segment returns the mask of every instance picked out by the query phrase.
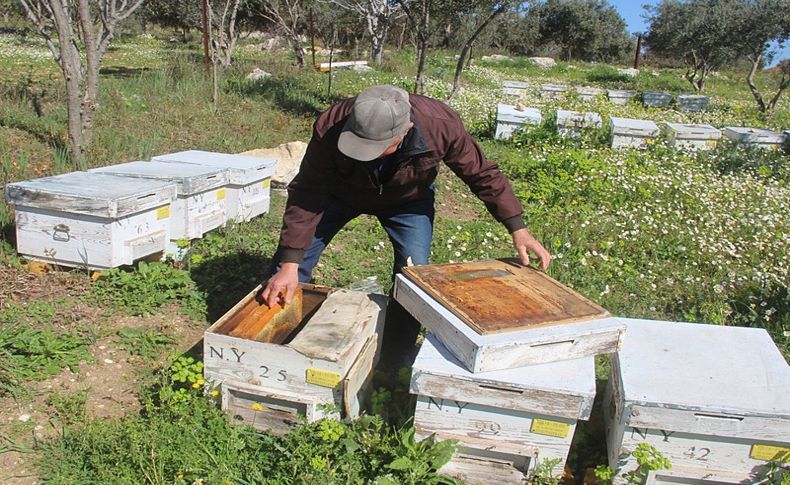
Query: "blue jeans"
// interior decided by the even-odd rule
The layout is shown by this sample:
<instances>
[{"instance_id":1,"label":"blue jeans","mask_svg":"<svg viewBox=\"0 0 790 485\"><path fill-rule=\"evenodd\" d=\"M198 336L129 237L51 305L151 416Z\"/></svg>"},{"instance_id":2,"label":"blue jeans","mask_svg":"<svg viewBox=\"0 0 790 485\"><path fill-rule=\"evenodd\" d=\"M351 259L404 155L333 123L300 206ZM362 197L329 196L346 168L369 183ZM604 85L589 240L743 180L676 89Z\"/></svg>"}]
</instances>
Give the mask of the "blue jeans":
<instances>
[{"instance_id":1,"label":"blue jeans","mask_svg":"<svg viewBox=\"0 0 790 485\"><path fill-rule=\"evenodd\" d=\"M430 198L406 203L396 208L372 214L377 218L387 234L394 249L393 275L400 272L401 268L407 265L408 258L415 265L428 264L433 230L434 212L434 199ZM311 282L313 269L318 262L321 254L334 237L348 222L362 214L361 212L350 208L331 198L318 225L310 247L306 251L303 262L299 266L299 282ZM279 255L275 255L274 260L275 267L279 269Z\"/></svg>"}]
</instances>

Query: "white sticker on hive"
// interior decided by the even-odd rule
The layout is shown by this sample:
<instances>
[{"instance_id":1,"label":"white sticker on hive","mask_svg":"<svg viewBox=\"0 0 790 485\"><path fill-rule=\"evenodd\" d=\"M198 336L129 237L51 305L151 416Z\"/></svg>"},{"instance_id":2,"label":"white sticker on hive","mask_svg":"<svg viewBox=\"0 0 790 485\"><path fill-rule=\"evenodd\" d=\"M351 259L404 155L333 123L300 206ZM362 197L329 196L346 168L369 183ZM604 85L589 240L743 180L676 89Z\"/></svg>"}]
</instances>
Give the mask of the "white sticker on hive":
<instances>
[{"instance_id":1,"label":"white sticker on hive","mask_svg":"<svg viewBox=\"0 0 790 485\"><path fill-rule=\"evenodd\" d=\"M161 220L164 219L169 218L170 214L170 205L165 206L161 207L156 211L156 216L157 220Z\"/></svg>"},{"instance_id":2,"label":"white sticker on hive","mask_svg":"<svg viewBox=\"0 0 790 485\"><path fill-rule=\"evenodd\" d=\"M530 430L531 433L562 438L566 438L570 430L570 425L563 422L541 419L533 419Z\"/></svg>"},{"instance_id":3,"label":"white sticker on hive","mask_svg":"<svg viewBox=\"0 0 790 485\"><path fill-rule=\"evenodd\" d=\"M320 370L321 369L308 368L306 371L306 382L324 387L335 388L340 381L340 375L335 372Z\"/></svg>"}]
</instances>

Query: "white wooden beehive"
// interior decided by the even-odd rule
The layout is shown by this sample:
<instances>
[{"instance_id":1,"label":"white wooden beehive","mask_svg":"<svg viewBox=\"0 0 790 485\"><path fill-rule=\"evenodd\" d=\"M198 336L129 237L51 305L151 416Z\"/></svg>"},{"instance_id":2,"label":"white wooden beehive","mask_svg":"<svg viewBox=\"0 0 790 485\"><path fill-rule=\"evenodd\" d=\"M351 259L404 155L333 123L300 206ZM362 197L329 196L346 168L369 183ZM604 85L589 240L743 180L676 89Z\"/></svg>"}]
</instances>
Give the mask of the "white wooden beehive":
<instances>
[{"instance_id":1,"label":"white wooden beehive","mask_svg":"<svg viewBox=\"0 0 790 485\"><path fill-rule=\"evenodd\" d=\"M556 99L560 98L564 95L568 88L564 85L545 84L541 86L541 94L542 98L547 99Z\"/></svg>"},{"instance_id":2,"label":"white wooden beehive","mask_svg":"<svg viewBox=\"0 0 790 485\"><path fill-rule=\"evenodd\" d=\"M542 118L540 111L535 108L528 108L520 109L515 106L503 104L497 104L497 123L496 127L495 138L500 139L507 139L511 137L514 132L526 125L540 125Z\"/></svg>"},{"instance_id":3,"label":"white wooden beehive","mask_svg":"<svg viewBox=\"0 0 790 485\"><path fill-rule=\"evenodd\" d=\"M578 137L585 130L596 129L602 127L602 117L597 113L561 110L557 110L557 130L559 134L563 136Z\"/></svg>"},{"instance_id":4,"label":"white wooden beehive","mask_svg":"<svg viewBox=\"0 0 790 485\"><path fill-rule=\"evenodd\" d=\"M275 171L276 161L272 159L194 150L180 152L153 157L152 161L187 163L218 168L227 169L228 181L226 188L226 206L228 219L239 223L248 221L268 211L270 206L270 192L271 178Z\"/></svg>"},{"instance_id":5,"label":"white wooden beehive","mask_svg":"<svg viewBox=\"0 0 790 485\"><path fill-rule=\"evenodd\" d=\"M618 105L623 105L627 104L630 99L636 96L636 91L630 90L626 90L608 89L607 92L608 98L611 103Z\"/></svg>"},{"instance_id":6,"label":"white wooden beehive","mask_svg":"<svg viewBox=\"0 0 790 485\"><path fill-rule=\"evenodd\" d=\"M604 408L610 464L622 483L622 475L636 467L636 460L629 454L642 442L652 445L669 459L672 469L654 473L654 483L751 483L772 458L790 459L790 368L766 331L762 329L630 319L622 319L628 324L623 349L613 358L611 374L604 399ZM673 473L683 479L670 480Z\"/></svg>"},{"instance_id":7,"label":"white wooden beehive","mask_svg":"<svg viewBox=\"0 0 790 485\"><path fill-rule=\"evenodd\" d=\"M689 148L703 150L710 150L715 148L719 139L721 138L721 131L710 125L700 124L688 124L666 123L667 138L671 146L678 148Z\"/></svg>"},{"instance_id":8,"label":"white wooden beehive","mask_svg":"<svg viewBox=\"0 0 790 485\"><path fill-rule=\"evenodd\" d=\"M581 99L585 101L591 101L603 94L603 90L599 88L593 87L578 87L574 89Z\"/></svg>"},{"instance_id":9,"label":"white wooden beehive","mask_svg":"<svg viewBox=\"0 0 790 485\"><path fill-rule=\"evenodd\" d=\"M177 199L172 203L171 220L171 232L170 236L172 240L188 240L202 237L204 233L221 226L227 222L226 199L227 170L225 169L186 164L175 164L164 162L154 162L138 161L108 166L89 170L94 173L105 173L128 177L166 181L177 184Z\"/></svg>"},{"instance_id":10,"label":"white wooden beehive","mask_svg":"<svg viewBox=\"0 0 790 485\"><path fill-rule=\"evenodd\" d=\"M222 388L223 406L236 419L263 429L285 432L302 415L309 421L340 414L322 411L322 404L334 405L344 416L355 417L359 415L379 355L387 298L383 295L302 285L302 302L303 320L284 327L282 323L262 321L256 337L234 336L234 331L248 317L254 318L268 309L259 297L261 286L251 292L204 333L204 376L207 383Z\"/></svg>"},{"instance_id":11,"label":"white wooden beehive","mask_svg":"<svg viewBox=\"0 0 790 485\"><path fill-rule=\"evenodd\" d=\"M138 259L164 251L170 236L171 207L176 197L176 184L164 181L142 180L88 172L74 172L61 175L8 184L5 188L6 201L15 206L15 215L18 252L33 259L66 266L101 269L130 264Z\"/></svg>"},{"instance_id":12,"label":"white wooden beehive","mask_svg":"<svg viewBox=\"0 0 790 485\"><path fill-rule=\"evenodd\" d=\"M503 93L507 95L520 96L526 93L529 87L529 83L523 81L507 80L503 80L502 85Z\"/></svg>"},{"instance_id":13,"label":"white wooden beehive","mask_svg":"<svg viewBox=\"0 0 790 485\"><path fill-rule=\"evenodd\" d=\"M461 448L444 473L453 472L468 480L471 472L465 470L469 458L477 458L477 465L492 475L487 483L510 482L511 474L521 481L545 460L559 459L553 470L556 476L562 473L578 420L587 420L591 413L595 392L594 361L593 357L491 372L472 373L429 332L424 341L413 365L410 392L417 396L414 423L417 438L424 438L433 435L441 439L457 439ZM490 456L481 455L478 450L490 450ZM510 463L501 470L501 463Z\"/></svg>"},{"instance_id":14,"label":"white wooden beehive","mask_svg":"<svg viewBox=\"0 0 790 485\"><path fill-rule=\"evenodd\" d=\"M620 346L624 325L616 318L609 317L606 311L578 295L568 298L569 290L536 270L513 268L513 273L506 274L509 270L486 261L452 265L415 266L411 269L453 266L468 268L458 271L452 285L461 288L465 285L479 289L478 297L484 292L483 300L485 308L477 308L472 314L479 315L487 309L506 308L518 314L516 322L509 318L501 320L504 326L492 332L481 333L414 282L403 274L396 275L394 298L419 322L430 331L472 372L485 372L580 358L598 354L615 352ZM502 295L511 295L510 284L519 294L502 300ZM536 272L525 277L523 272Z\"/></svg>"},{"instance_id":15,"label":"white wooden beehive","mask_svg":"<svg viewBox=\"0 0 790 485\"><path fill-rule=\"evenodd\" d=\"M771 130L759 128L739 127L725 127L723 132L726 137L740 144L750 147L772 149L779 149L785 141L785 135L782 133L778 133Z\"/></svg>"},{"instance_id":16,"label":"white wooden beehive","mask_svg":"<svg viewBox=\"0 0 790 485\"><path fill-rule=\"evenodd\" d=\"M659 129L654 121L611 117L610 122L612 134L611 148L618 148L627 147L646 148L648 140L656 138L659 134Z\"/></svg>"}]
</instances>

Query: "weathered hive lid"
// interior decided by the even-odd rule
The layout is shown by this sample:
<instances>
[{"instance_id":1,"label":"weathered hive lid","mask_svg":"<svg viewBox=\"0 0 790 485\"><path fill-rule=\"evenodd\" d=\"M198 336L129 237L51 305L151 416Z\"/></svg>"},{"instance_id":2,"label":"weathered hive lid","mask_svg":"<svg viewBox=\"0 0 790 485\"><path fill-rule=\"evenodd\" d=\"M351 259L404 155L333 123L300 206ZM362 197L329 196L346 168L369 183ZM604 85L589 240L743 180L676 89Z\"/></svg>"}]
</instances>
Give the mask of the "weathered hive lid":
<instances>
[{"instance_id":1,"label":"weathered hive lid","mask_svg":"<svg viewBox=\"0 0 790 485\"><path fill-rule=\"evenodd\" d=\"M666 123L667 131L675 133L677 137L685 139L719 139L721 136L721 131L710 125L704 124L690 124Z\"/></svg>"},{"instance_id":2,"label":"weathered hive lid","mask_svg":"<svg viewBox=\"0 0 790 485\"><path fill-rule=\"evenodd\" d=\"M178 188L178 195L187 196L201 192L218 188L227 184L227 169L223 169L191 164L178 164L154 161L149 162L143 161L137 161L107 166L89 170L93 173L105 173L128 177L134 177L169 181L176 184Z\"/></svg>"},{"instance_id":3,"label":"weathered hive lid","mask_svg":"<svg viewBox=\"0 0 790 485\"><path fill-rule=\"evenodd\" d=\"M601 116L598 113L590 112L570 111L564 110L557 110L557 125L564 125L589 126L600 126L602 122Z\"/></svg>"},{"instance_id":4,"label":"weathered hive lid","mask_svg":"<svg viewBox=\"0 0 790 485\"><path fill-rule=\"evenodd\" d=\"M576 87L575 89L579 94L592 95L598 95L603 93L603 89L595 87L581 86L583 87Z\"/></svg>"},{"instance_id":5,"label":"weathered hive lid","mask_svg":"<svg viewBox=\"0 0 790 485\"><path fill-rule=\"evenodd\" d=\"M627 90L609 89L607 92L609 97L632 97L636 96L636 91L631 90Z\"/></svg>"},{"instance_id":6,"label":"weathered hive lid","mask_svg":"<svg viewBox=\"0 0 790 485\"><path fill-rule=\"evenodd\" d=\"M522 89L526 89L529 87L529 83L524 81L506 80L505 79L502 83L502 87L505 88Z\"/></svg>"},{"instance_id":7,"label":"weathered hive lid","mask_svg":"<svg viewBox=\"0 0 790 485\"><path fill-rule=\"evenodd\" d=\"M516 123L525 123L529 121L533 123L540 123L542 117L539 109L533 108L525 108L520 110L515 106L504 104L497 104L497 122Z\"/></svg>"},{"instance_id":8,"label":"weathered hive lid","mask_svg":"<svg viewBox=\"0 0 790 485\"><path fill-rule=\"evenodd\" d=\"M709 98L708 97L704 95L699 95L683 94L677 96L678 100L683 102L690 101L697 101L706 100Z\"/></svg>"},{"instance_id":9,"label":"weathered hive lid","mask_svg":"<svg viewBox=\"0 0 790 485\"><path fill-rule=\"evenodd\" d=\"M724 127L724 135L731 139L744 143L762 143L781 144L784 140L784 135L767 129L743 127Z\"/></svg>"},{"instance_id":10,"label":"weathered hive lid","mask_svg":"<svg viewBox=\"0 0 790 485\"><path fill-rule=\"evenodd\" d=\"M558 92L564 92L567 90L567 86L563 85L555 84L545 84L541 85L541 91Z\"/></svg>"},{"instance_id":11,"label":"weathered hive lid","mask_svg":"<svg viewBox=\"0 0 790 485\"><path fill-rule=\"evenodd\" d=\"M411 393L446 399L455 399L482 404L497 402L506 409L517 409L545 414L551 402L568 404L549 414L559 416L569 412L564 417L575 419L589 419L595 394L595 371L594 358L590 357L495 371L472 373L432 334L428 332L412 367ZM447 386L436 386L436 380L428 377L440 377ZM473 392L462 392L461 389L473 389Z\"/></svg>"},{"instance_id":12,"label":"weathered hive lid","mask_svg":"<svg viewBox=\"0 0 790 485\"><path fill-rule=\"evenodd\" d=\"M774 417L790 418L790 368L765 329L631 319L619 319L627 324L623 346L617 357L625 402L667 408Z\"/></svg>"},{"instance_id":13,"label":"weathered hive lid","mask_svg":"<svg viewBox=\"0 0 790 485\"><path fill-rule=\"evenodd\" d=\"M483 260L472 262L414 266L403 268L403 275L413 282L480 335L485 335L602 318L610 315L606 310L556 281L540 271L506 260Z\"/></svg>"},{"instance_id":14,"label":"weathered hive lid","mask_svg":"<svg viewBox=\"0 0 790 485\"><path fill-rule=\"evenodd\" d=\"M187 163L228 170L229 183L237 185L247 185L270 177L274 174L276 163L274 159L196 150L189 150L180 152L156 156L151 161Z\"/></svg>"},{"instance_id":15,"label":"weathered hive lid","mask_svg":"<svg viewBox=\"0 0 790 485\"><path fill-rule=\"evenodd\" d=\"M654 122L649 120L629 119L612 117L610 120L613 134L622 135L655 136L657 136L659 132L658 126Z\"/></svg>"},{"instance_id":16,"label":"weathered hive lid","mask_svg":"<svg viewBox=\"0 0 790 485\"><path fill-rule=\"evenodd\" d=\"M329 294L321 306L296 335L288 346L308 357L335 362L346 360L352 357L350 353L358 342L358 336L363 329L371 325L375 325L375 321L386 304L386 297L382 295L368 294L360 291L338 290Z\"/></svg>"},{"instance_id":17,"label":"weathered hive lid","mask_svg":"<svg viewBox=\"0 0 790 485\"><path fill-rule=\"evenodd\" d=\"M26 207L111 218L116 218L161 206L170 203L176 196L176 186L173 182L135 179L107 174L86 172L73 172L60 175L7 184L4 189L7 203L20 207Z\"/></svg>"}]
</instances>

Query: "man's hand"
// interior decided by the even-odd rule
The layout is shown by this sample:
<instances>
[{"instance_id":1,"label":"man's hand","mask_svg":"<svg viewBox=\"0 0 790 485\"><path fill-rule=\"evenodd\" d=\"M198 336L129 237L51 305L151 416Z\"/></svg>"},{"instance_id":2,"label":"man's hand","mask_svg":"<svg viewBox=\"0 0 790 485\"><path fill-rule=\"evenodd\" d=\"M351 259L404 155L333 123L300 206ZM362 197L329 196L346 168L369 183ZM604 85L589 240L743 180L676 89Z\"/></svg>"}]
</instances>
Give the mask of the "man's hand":
<instances>
[{"instance_id":1,"label":"man's hand","mask_svg":"<svg viewBox=\"0 0 790 485\"><path fill-rule=\"evenodd\" d=\"M525 229L519 229L511 234L514 247L518 254L523 265L529 265L530 261L530 252L534 253L538 260L540 268L545 271L549 266L552 258L548 251Z\"/></svg>"},{"instance_id":2,"label":"man's hand","mask_svg":"<svg viewBox=\"0 0 790 485\"><path fill-rule=\"evenodd\" d=\"M280 300L280 295L284 293L284 305L290 302L298 286L298 264L285 262L281 264L281 269L274 275L269 280L266 287L260 295L270 308Z\"/></svg>"}]
</instances>

